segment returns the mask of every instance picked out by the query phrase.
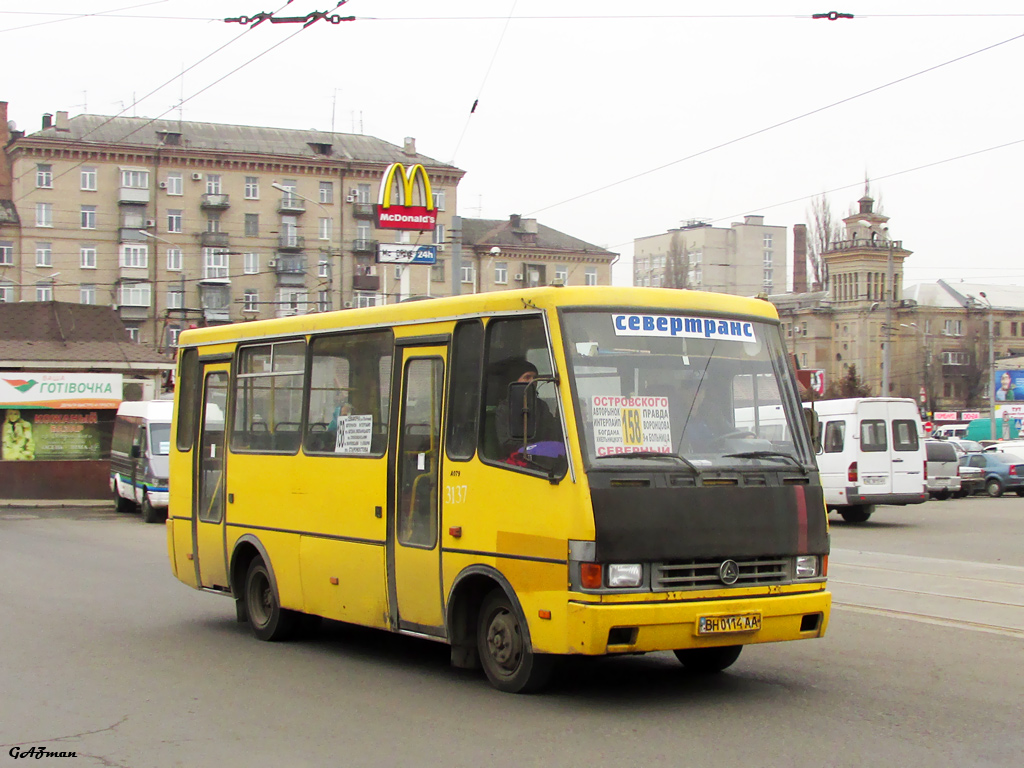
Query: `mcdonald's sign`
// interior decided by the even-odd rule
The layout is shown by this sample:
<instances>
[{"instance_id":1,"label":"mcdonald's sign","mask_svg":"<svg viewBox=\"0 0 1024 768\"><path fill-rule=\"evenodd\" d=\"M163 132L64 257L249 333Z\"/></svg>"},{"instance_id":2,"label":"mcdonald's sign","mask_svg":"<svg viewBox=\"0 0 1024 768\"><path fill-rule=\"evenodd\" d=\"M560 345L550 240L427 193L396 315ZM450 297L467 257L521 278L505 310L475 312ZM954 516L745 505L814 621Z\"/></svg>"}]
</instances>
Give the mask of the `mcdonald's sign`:
<instances>
[{"instance_id":1,"label":"mcdonald's sign","mask_svg":"<svg viewBox=\"0 0 1024 768\"><path fill-rule=\"evenodd\" d=\"M427 172L422 164L415 164L406 169L402 163L392 163L385 171L381 186L377 211L377 227L385 229L429 231L435 229L437 216L437 212L434 206L431 187Z\"/></svg>"}]
</instances>

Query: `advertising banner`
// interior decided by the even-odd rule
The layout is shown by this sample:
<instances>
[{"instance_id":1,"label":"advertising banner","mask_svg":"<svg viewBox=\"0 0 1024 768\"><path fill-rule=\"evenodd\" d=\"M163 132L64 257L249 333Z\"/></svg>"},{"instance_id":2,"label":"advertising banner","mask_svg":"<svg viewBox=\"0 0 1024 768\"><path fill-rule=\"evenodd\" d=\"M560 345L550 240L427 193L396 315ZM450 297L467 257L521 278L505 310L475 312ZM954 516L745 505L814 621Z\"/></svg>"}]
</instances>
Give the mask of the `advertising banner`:
<instances>
[{"instance_id":1,"label":"advertising banner","mask_svg":"<svg viewBox=\"0 0 1024 768\"><path fill-rule=\"evenodd\" d=\"M0 407L47 409L78 409L107 408L116 409L122 400L122 374L62 373L32 372L28 373L10 373L0 374Z\"/></svg>"},{"instance_id":2,"label":"advertising banner","mask_svg":"<svg viewBox=\"0 0 1024 768\"><path fill-rule=\"evenodd\" d=\"M996 402L1024 401L1024 370L996 370L995 375L995 398Z\"/></svg>"},{"instance_id":3,"label":"advertising banner","mask_svg":"<svg viewBox=\"0 0 1024 768\"><path fill-rule=\"evenodd\" d=\"M96 410L73 413L54 410L28 411L9 407L3 411L3 421L0 425L0 460L11 461L101 459L101 428Z\"/></svg>"},{"instance_id":4,"label":"advertising banner","mask_svg":"<svg viewBox=\"0 0 1024 768\"><path fill-rule=\"evenodd\" d=\"M436 257L437 249L435 245L383 244L378 245L377 263L384 263L423 265L432 265L436 263Z\"/></svg>"}]
</instances>

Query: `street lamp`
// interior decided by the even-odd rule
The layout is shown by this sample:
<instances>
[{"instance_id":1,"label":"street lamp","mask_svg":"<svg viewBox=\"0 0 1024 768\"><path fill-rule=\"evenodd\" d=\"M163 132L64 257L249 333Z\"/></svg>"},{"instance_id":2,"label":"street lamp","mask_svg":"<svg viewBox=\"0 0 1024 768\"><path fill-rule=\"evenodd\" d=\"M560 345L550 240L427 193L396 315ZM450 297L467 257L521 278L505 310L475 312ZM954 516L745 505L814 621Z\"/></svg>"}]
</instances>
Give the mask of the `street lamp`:
<instances>
[{"instance_id":1,"label":"street lamp","mask_svg":"<svg viewBox=\"0 0 1024 768\"><path fill-rule=\"evenodd\" d=\"M995 423L995 369L993 308L991 302L987 297L985 292L979 290L979 295L984 301L988 308L989 364L990 381L989 386L990 424L990 438L996 440Z\"/></svg>"}]
</instances>

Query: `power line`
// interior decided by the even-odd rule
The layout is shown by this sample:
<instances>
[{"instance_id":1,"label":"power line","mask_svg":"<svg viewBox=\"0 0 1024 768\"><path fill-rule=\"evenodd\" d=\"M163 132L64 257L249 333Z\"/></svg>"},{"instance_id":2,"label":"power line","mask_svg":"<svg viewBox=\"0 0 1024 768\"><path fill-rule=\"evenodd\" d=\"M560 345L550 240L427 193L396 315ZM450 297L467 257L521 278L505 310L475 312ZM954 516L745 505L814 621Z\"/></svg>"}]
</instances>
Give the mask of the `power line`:
<instances>
[{"instance_id":1,"label":"power line","mask_svg":"<svg viewBox=\"0 0 1024 768\"><path fill-rule=\"evenodd\" d=\"M0 34L20 30L67 21L93 17L101 17L121 11L144 7L151 5L162 4L168 0L153 0L153 1L115 9L109 12L103 11L94 13L70 15L66 14L51 14L37 13L29 14L24 12L4 11L0 13L9 14L40 15L62 15L64 18L41 22L10 28L0 30Z\"/></svg>"},{"instance_id":2,"label":"power line","mask_svg":"<svg viewBox=\"0 0 1024 768\"><path fill-rule=\"evenodd\" d=\"M1017 34L1010 38L913 73L801 114L728 140L656 167L612 182L553 204L536 209L525 215L529 216L561 206L652 174L787 125L912 79L1015 41L1024 38L1024 34Z\"/></svg>"}]
</instances>

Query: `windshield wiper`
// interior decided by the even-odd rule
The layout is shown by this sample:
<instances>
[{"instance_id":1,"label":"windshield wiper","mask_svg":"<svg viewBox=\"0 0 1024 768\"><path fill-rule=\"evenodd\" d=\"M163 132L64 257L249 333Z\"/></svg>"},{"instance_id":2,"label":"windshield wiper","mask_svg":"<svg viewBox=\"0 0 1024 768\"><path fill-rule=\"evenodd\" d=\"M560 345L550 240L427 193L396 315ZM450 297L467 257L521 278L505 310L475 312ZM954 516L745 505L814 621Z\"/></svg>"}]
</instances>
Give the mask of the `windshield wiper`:
<instances>
[{"instance_id":1,"label":"windshield wiper","mask_svg":"<svg viewBox=\"0 0 1024 768\"><path fill-rule=\"evenodd\" d=\"M722 457L729 458L779 459L786 459L802 469L803 465L794 457L787 453L774 451L760 450L758 451L752 451L726 454Z\"/></svg>"},{"instance_id":2,"label":"windshield wiper","mask_svg":"<svg viewBox=\"0 0 1024 768\"><path fill-rule=\"evenodd\" d=\"M599 460L615 458L671 458L682 462L697 475L701 475L701 470L687 458L681 455L677 454L653 451L638 451L626 453L614 454L596 457Z\"/></svg>"}]
</instances>

